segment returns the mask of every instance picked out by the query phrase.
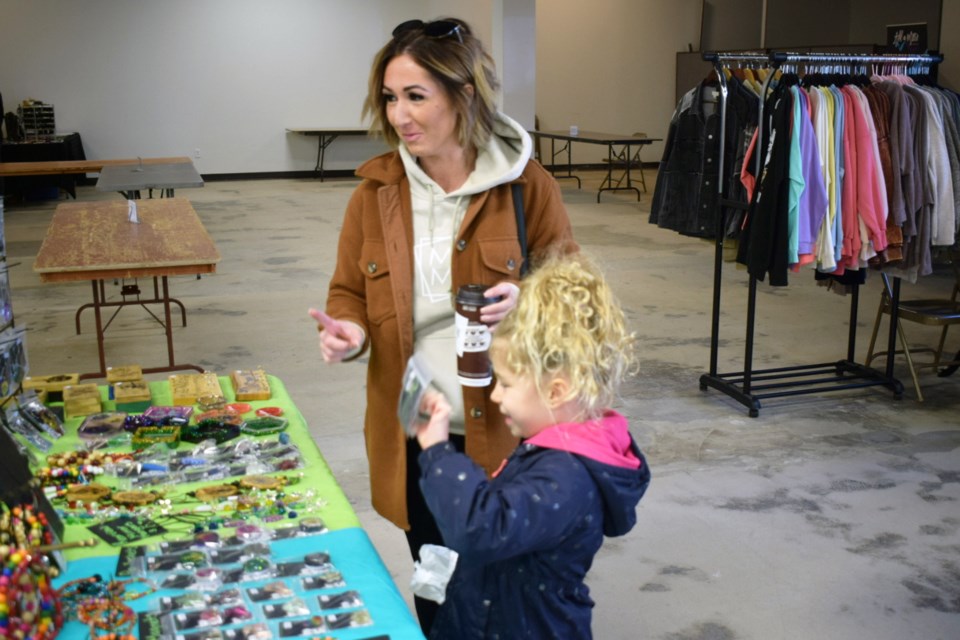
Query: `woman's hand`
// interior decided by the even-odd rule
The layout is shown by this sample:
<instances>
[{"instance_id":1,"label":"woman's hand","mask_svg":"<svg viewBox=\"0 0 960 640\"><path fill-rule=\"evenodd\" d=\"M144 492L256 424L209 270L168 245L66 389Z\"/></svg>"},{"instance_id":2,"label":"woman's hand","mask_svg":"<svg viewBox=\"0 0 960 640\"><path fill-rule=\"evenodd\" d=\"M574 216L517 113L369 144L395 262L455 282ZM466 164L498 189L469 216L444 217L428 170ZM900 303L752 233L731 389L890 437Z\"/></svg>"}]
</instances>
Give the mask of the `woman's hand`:
<instances>
[{"instance_id":1,"label":"woman's hand","mask_svg":"<svg viewBox=\"0 0 960 640\"><path fill-rule=\"evenodd\" d=\"M354 354L363 344L365 337L363 330L353 322L335 320L322 311L310 308L308 314L318 322L317 328L320 333L319 340L320 349L325 363L337 363Z\"/></svg>"},{"instance_id":2,"label":"woman's hand","mask_svg":"<svg viewBox=\"0 0 960 640\"><path fill-rule=\"evenodd\" d=\"M487 324L492 331L501 320L505 317L508 312L516 306L519 291L519 287L515 284L511 282L502 282L488 289L484 293L484 297L501 297L500 301L480 308L481 313L480 318L481 322Z\"/></svg>"},{"instance_id":3,"label":"woman's hand","mask_svg":"<svg viewBox=\"0 0 960 640\"><path fill-rule=\"evenodd\" d=\"M449 440L449 420L452 409L443 394L433 389L427 389L420 405L420 411L423 416L429 416L429 420L423 419L417 424L417 439L422 449L426 449L435 444Z\"/></svg>"}]
</instances>

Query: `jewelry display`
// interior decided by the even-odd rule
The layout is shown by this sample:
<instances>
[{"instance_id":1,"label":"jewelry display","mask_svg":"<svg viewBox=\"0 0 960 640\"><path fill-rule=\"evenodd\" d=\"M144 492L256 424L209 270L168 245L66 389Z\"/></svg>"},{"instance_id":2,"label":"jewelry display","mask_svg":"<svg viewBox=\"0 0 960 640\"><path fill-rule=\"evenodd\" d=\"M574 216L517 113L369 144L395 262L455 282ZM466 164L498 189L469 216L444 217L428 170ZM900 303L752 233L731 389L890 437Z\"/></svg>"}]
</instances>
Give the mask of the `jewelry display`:
<instances>
[{"instance_id":1,"label":"jewelry display","mask_svg":"<svg viewBox=\"0 0 960 640\"><path fill-rule=\"evenodd\" d=\"M174 374L168 377L169 386L174 405L190 405L197 404L204 409L218 408L214 405L225 403L224 396L217 374L210 372L204 373Z\"/></svg>"},{"instance_id":2,"label":"jewelry display","mask_svg":"<svg viewBox=\"0 0 960 640\"><path fill-rule=\"evenodd\" d=\"M174 419L185 420L189 420L192 415L194 410L192 406L151 406L145 410L142 414L144 418L155 421L158 424L165 420Z\"/></svg>"},{"instance_id":3,"label":"jewelry display","mask_svg":"<svg viewBox=\"0 0 960 640\"><path fill-rule=\"evenodd\" d=\"M326 610L346 608L355 608L362 607L364 603L359 593L353 589L347 591L330 594L322 594L318 596L319 605L322 610Z\"/></svg>"},{"instance_id":4,"label":"jewelry display","mask_svg":"<svg viewBox=\"0 0 960 640\"><path fill-rule=\"evenodd\" d=\"M333 588L337 588L347 586L341 573L335 570L331 570L315 576L309 576L304 578L301 583L304 590L309 590Z\"/></svg>"},{"instance_id":5,"label":"jewelry display","mask_svg":"<svg viewBox=\"0 0 960 640\"><path fill-rule=\"evenodd\" d=\"M284 581L275 581L267 584L261 587L256 587L247 589L247 596L254 602L263 602L271 600L279 600L293 596L293 591Z\"/></svg>"},{"instance_id":6,"label":"jewelry display","mask_svg":"<svg viewBox=\"0 0 960 640\"><path fill-rule=\"evenodd\" d=\"M89 598L84 600L77 605L76 614L79 621L89 627L91 637L101 636L100 631L129 635L136 618L134 611L121 600L111 597L103 598Z\"/></svg>"},{"instance_id":7,"label":"jewelry display","mask_svg":"<svg viewBox=\"0 0 960 640\"><path fill-rule=\"evenodd\" d=\"M288 422L285 418L269 416L265 416L244 421L240 426L241 432L250 435L268 435L281 432L287 428Z\"/></svg>"},{"instance_id":8,"label":"jewelry display","mask_svg":"<svg viewBox=\"0 0 960 640\"><path fill-rule=\"evenodd\" d=\"M125 412L113 411L115 412L103 412L89 415L84 419L77 432L78 436L83 440L87 441L96 440L108 440L124 432L124 424L128 414Z\"/></svg>"},{"instance_id":9,"label":"jewelry display","mask_svg":"<svg viewBox=\"0 0 960 640\"><path fill-rule=\"evenodd\" d=\"M310 609L304 600L295 597L285 602L276 604L267 604L263 606L263 614L269 619L284 618L302 616L310 614Z\"/></svg>"},{"instance_id":10,"label":"jewelry display","mask_svg":"<svg viewBox=\"0 0 960 640\"><path fill-rule=\"evenodd\" d=\"M92 540L77 540L75 529L70 530L71 545L110 544L123 547L116 580L97 575L73 580L52 591L61 627L66 619L81 622L89 639L132 640L136 633L187 640L269 640L280 637L328 637L333 630L373 624L360 593L349 586L327 551L319 550L322 537L286 545L274 542L326 533L326 501L313 484L302 483L304 458L288 432L289 422L281 407L257 407L236 395L204 392L186 403L178 395L171 406L147 407L143 413L101 410L66 424L79 436L79 449L47 456L46 465L34 474L66 524L91 526ZM42 534L40 515L18 513L19 528L7 534L8 543L47 548L54 540ZM0 579L0 640L8 635L4 633L6 584ZM210 376L201 375L178 390L203 387ZM48 441L52 434L27 424L32 431ZM24 636L24 640L46 640L56 634ZM14 522L14 511L8 511L6 521ZM156 591L175 591L157 598ZM294 411L288 420L300 420ZM0 529L6 520L0 513Z\"/></svg>"},{"instance_id":11,"label":"jewelry display","mask_svg":"<svg viewBox=\"0 0 960 640\"><path fill-rule=\"evenodd\" d=\"M22 546L12 546L6 543L0 546L0 564L3 568L0 578L0 636L9 636L45 640L55 638L63 624L63 615L61 602L51 584L53 569L42 554L35 554ZM18 535L14 538L29 537L29 534Z\"/></svg>"},{"instance_id":12,"label":"jewelry display","mask_svg":"<svg viewBox=\"0 0 960 640\"><path fill-rule=\"evenodd\" d=\"M76 484L69 487L63 492L63 497L71 504L78 502L86 503L94 505L110 498L112 490L105 485L91 482L87 484Z\"/></svg>"},{"instance_id":13,"label":"jewelry display","mask_svg":"<svg viewBox=\"0 0 960 640\"><path fill-rule=\"evenodd\" d=\"M248 403L244 402L234 402L232 403L226 404L223 408L225 411L239 415L243 414L248 413L252 410L252 406Z\"/></svg>"},{"instance_id":14,"label":"jewelry display","mask_svg":"<svg viewBox=\"0 0 960 640\"><path fill-rule=\"evenodd\" d=\"M233 422L243 422L236 414L222 414L225 419L213 418L207 418L195 425L189 425L183 428L180 435L182 441L194 443L198 443L208 440L212 440L219 444L225 443L240 436L240 425Z\"/></svg>"},{"instance_id":15,"label":"jewelry display","mask_svg":"<svg viewBox=\"0 0 960 640\"><path fill-rule=\"evenodd\" d=\"M209 394L198 397L196 403L202 410L206 411L223 408L226 403L224 396L219 394Z\"/></svg>"},{"instance_id":16,"label":"jewelry display","mask_svg":"<svg viewBox=\"0 0 960 640\"><path fill-rule=\"evenodd\" d=\"M277 490L283 487L287 482L286 478L279 476L275 476L253 475L242 478L239 482L241 486L248 489L267 490Z\"/></svg>"},{"instance_id":17,"label":"jewelry display","mask_svg":"<svg viewBox=\"0 0 960 640\"><path fill-rule=\"evenodd\" d=\"M0 545L11 546L22 549L34 548L44 545L50 545L54 538L45 514L30 505L8 507L5 503L0 502ZM8 555L12 552L8 549Z\"/></svg>"},{"instance_id":18,"label":"jewelry display","mask_svg":"<svg viewBox=\"0 0 960 640\"><path fill-rule=\"evenodd\" d=\"M197 499L206 502L210 502L222 500L232 496L236 496L239 492L239 488L233 484L221 484L201 488L193 492Z\"/></svg>"},{"instance_id":19,"label":"jewelry display","mask_svg":"<svg viewBox=\"0 0 960 640\"><path fill-rule=\"evenodd\" d=\"M134 432L132 438L131 443L134 448L141 449L149 447L159 443L164 444L174 450L178 445L182 437L182 429L188 428L179 426L167 425L165 426L146 426L137 428Z\"/></svg>"},{"instance_id":20,"label":"jewelry display","mask_svg":"<svg viewBox=\"0 0 960 640\"><path fill-rule=\"evenodd\" d=\"M0 397L6 398L12 395L14 391L20 388L25 378L28 367L26 352L26 329L22 327L10 327L0 332ZM33 398L37 397L34 391Z\"/></svg>"},{"instance_id":21,"label":"jewelry display","mask_svg":"<svg viewBox=\"0 0 960 640\"><path fill-rule=\"evenodd\" d=\"M240 426L244 421L240 413L231 409L231 405L225 405L224 407L205 411L194 416L195 423L199 425L207 421L212 421L218 423Z\"/></svg>"},{"instance_id":22,"label":"jewelry display","mask_svg":"<svg viewBox=\"0 0 960 640\"><path fill-rule=\"evenodd\" d=\"M371 625L373 621L368 611L364 610L329 614L325 616L324 620L328 629L334 630L351 628Z\"/></svg>"},{"instance_id":23,"label":"jewelry display","mask_svg":"<svg viewBox=\"0 0 960 640\"><path fill-rule=\"evenodd\" d=\"M130 490L126 491L118 491L113 493L111 498L114 504L125 506L138 507L147 505L157 501L160 497L159 493L139 490Z\"/></svg>"},{"instance_id":24,"label":"jewelry display","mask_svg":"<svg viewBox=\"0 0 960 640\"><path fill-rule=\"evenodd\" d=\"M264 369L254 369L252 370L236 370L232 372L230 378L235 391L236 398L241 401L262 400L267 400L271 398L271 392L268 380Z\"/></svg>"}]
</instances>

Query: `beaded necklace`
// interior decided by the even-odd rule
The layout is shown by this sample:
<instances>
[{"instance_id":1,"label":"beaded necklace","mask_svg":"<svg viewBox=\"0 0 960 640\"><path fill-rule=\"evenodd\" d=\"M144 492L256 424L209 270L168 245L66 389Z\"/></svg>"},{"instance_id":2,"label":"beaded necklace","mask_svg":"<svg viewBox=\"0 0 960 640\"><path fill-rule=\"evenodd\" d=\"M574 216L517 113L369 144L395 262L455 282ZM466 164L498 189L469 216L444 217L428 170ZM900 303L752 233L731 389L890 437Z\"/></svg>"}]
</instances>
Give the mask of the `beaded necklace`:
<instances>
[{"instance_id":1,"label":"beaded necklace","mask_svg":"<svg viewBox=\"0 0 960 640\"><path fill-rule=\"evenodd\" d=\"M0 544L0 563L4 567L0 579L0 636L28 640L45 640L55 638L63 624L62 607L50 580L51 568L42 554L32 555L29 550Z\"/></svg>"}]
</instances>

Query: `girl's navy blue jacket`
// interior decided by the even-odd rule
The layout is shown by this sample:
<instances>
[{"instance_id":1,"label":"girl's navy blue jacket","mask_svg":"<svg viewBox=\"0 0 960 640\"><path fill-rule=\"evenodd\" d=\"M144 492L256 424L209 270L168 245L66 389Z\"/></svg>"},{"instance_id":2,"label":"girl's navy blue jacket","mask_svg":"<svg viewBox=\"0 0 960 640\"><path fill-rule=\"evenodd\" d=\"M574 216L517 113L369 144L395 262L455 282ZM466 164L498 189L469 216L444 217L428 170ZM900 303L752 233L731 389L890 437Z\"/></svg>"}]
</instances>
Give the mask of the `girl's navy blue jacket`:
<instances>
[{"instance_id":1,"label":"girl's navy blue jacket","mask_svg":"<svg viewBox=\"0 0 960 640\"><path fill-rule=\"evenodd\" d=\"M649 484L650 473L641 451L628 431L625 417L610 411L600 420L584 423L556 425L521 444L491 480L482 469L447 443L437 444L420 453L421 486L428 505L439 526L446 545L461 555L429 637L433 639L589 639L593 602L583 580L604 537L626 534L636 522L636 506Z\"/></svg>"}]
</instances>

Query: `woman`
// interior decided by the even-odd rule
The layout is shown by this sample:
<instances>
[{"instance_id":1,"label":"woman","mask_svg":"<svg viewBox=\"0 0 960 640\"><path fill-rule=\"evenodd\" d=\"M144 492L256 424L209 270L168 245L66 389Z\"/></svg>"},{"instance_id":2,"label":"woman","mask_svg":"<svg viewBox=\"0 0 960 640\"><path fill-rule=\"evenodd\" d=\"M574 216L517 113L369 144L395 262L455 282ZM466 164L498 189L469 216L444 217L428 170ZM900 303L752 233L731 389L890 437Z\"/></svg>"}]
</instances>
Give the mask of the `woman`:
<instances>
[{"instance_id":1,"label":"woman","mask_svg":"<svg viewBox=\"0 0 960 640\"><path fill-rule=\"evenodd\" d=\"M374 60L364 112L395 151L371 159L356 171L363 180L350 199L339 240L337 264L328 289L327 316L311 309L320 330L320 348L326 363L352 360L369 349L364 433L369 461L373 505L380 514L405 530L415 560L423 543L442 544L442 538L420 492L417 440L407 440L396 413L406 361L415 353L428 364L437 387L452 401L451 440L490 474L517 444L489 396L493 388L460 387L457 378L452 295L464 284L485 284L485 295L502 299L481 309L481 320L491 325L500 321L516 302L522 259L511 184L521 184L527 243L531 256L555 247L566 252L576 248L557 182L537 163L531 160L531 139L521 126L495 109L497 82L493 62L465 22L450 19L424 23L416 19L399 25ZM415 598L422 629L428 633L436 604Z\"/></svg>"}]
</instances>

